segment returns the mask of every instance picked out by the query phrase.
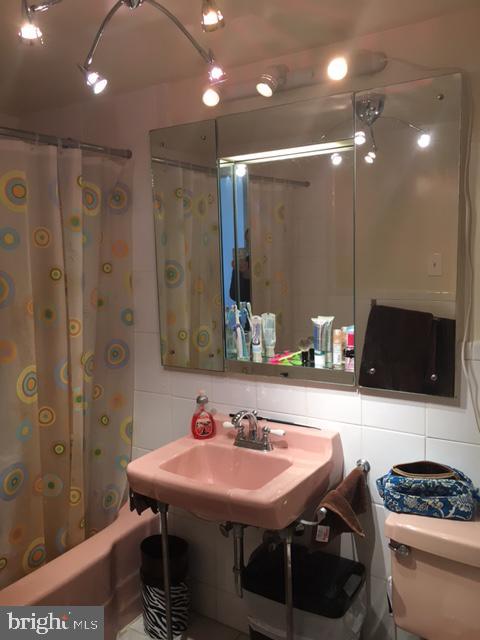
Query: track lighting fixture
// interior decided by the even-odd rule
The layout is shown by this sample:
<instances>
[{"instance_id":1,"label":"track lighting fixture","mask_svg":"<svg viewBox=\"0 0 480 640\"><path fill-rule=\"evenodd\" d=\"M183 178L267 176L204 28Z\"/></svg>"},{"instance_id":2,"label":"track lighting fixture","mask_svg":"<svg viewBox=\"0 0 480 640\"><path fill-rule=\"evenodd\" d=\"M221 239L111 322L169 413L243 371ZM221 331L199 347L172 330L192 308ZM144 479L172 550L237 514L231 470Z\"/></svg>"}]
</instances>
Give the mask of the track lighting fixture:
<instances>
[{"instance_id":1,"label":"track lighting fixture","mask_svg":"<svg viewBox=\"0 0 480 640\"><path fill-rule=\"evenodd\" d=\"M287 67L283 65L269 67L264 73L262 73L256 85L257 92L264 97L270 97L280 88L286 83Z\"/></svg>"},{"instance_id":2,"label":"track lighting fixture","mask_svg":"<svg viewBox=\"0 0 480 640\"><path fill-rule=\"evenodd\" d=\"M384 53L363 50L348 54L333 57L328 63L326 69L326 75L330 80L339 81L350 75L356 76L361 75L367 75L377 73L386 67L388 60Z\"/></svg>"},{"instance_id":3,"label":"track lighting fixture","mask_svg":"<svg viewBox=\"0 0 480 640\"><path fill-rule=\"evenodd\" d=\"M162 12L183 34L189 41L208 66L208 77L209 85L205 90L202 97L203 102L208 106L215 106L220 101L220 95L215 85L225 80L226 74L222 67L217 63L211 50L206 50L192 35L172 12L155 0L117 0L105 17L100 26L83 64L79 66L85 78L87 84L97 94L104 90L107 84L107 80L91 70L96 51L107 26L120 7L126 6L133 11L147 4ZM203 3L205 9L207 4L217 12L223 22L223 16L215 7L215 3Z\"/></svg>"},{"instance_id":4,"label":"track lighting fixture","mask_svg":"<svg viewBox=\"0 0 480 640\"><path fill-rule=\"evenodd\" d=\"M201 24L204 32L209 32L214 31L225 26L225 21L223 15L217 6L215 0L202 0L202 13Z\"/></svg>"}]
</instances>

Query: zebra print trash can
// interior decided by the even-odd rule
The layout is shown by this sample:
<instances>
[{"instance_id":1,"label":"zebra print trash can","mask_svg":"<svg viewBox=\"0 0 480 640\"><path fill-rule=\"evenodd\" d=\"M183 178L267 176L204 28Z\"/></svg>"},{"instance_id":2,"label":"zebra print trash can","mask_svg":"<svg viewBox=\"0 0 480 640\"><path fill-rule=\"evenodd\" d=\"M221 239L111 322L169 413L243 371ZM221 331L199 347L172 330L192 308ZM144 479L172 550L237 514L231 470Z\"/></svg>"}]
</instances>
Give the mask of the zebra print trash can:
<instances>
[{"instance_id":1,"label":"zebra print trash can","mask_svg":"<svg viewBox=\"0 0 480 640\"><path fill-rule=\"evenodd\" d=\"M160 640L167 640L165 601L163 574L163 565L161 535L153 535L144 539L141 544L141 553L142 559L140 572L142 587L143 616L145 632L151 637ZM185 583L188 571L188 542L176 536L168 536L169 544L169 556L171 587L172 613L172 627L174 639L180 639L187 629L189 620L190 602L189 586Z\"/></svg>"},{"instance_id":2,"label":"zebra print trash can","mask_svg":"<svg viewBox=\"0 0 480 640\"><path fill-rule=\"evenodd\" d=\"M163 640L167 640L167 634L165 604L165 594L162 588L150 586L142 583L143 620L145 632L152 638ZM173 636L175 640L180 640L187 629L189 620L190 598L189 589L186 583L180 583L179 585L171 587L172 610L172 626Z\"/></svg>"}]
</instances>

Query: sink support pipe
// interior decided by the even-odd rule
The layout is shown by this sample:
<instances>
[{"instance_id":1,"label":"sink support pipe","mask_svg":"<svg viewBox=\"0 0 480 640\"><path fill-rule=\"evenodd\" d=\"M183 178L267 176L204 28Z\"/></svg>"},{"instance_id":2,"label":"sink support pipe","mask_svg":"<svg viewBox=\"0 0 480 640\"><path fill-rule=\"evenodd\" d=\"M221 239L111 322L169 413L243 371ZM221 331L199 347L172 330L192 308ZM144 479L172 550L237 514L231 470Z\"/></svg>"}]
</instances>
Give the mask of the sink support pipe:
<instances>
[{"instance_id":1,"label":"sink support pipe","mask_svg":"<svg viewBox=\"0 0 480 640\"><path fill-rule=\"evenodd\" d=\"M237 596L243 599L243 592L241 579L244 566L244 533L245 525L235 523L233 524L234 548L234 565L233 570L235 578L235 587Z\"/></svg>"},{"instance_id":2,"label":"sink support pipe","mask_svg":"<svg viewBox=\"0 0 480 640\"><path fill-rule=\"evenodd\" d=\"M170 561L169 554L168 527L168 510L169 504L158 502L158 508L160 512L161 524L161 535L162 553L163 571L165 602L165 614L166 622L167 640L173 640L172 616L171 587Z\"/></svg>"}]
</instances>

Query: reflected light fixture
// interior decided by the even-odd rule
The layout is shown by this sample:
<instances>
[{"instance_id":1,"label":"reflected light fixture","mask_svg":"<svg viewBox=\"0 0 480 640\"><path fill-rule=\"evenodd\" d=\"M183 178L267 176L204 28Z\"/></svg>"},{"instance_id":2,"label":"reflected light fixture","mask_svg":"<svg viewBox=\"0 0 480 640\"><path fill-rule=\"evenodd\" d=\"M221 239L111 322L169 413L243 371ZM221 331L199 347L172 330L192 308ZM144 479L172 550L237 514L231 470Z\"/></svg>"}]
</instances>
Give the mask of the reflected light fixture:
<instances>
[{"instance_id":1,"label":"reflected light fixture","mask_svg":"<svg viewBox=\"0 0 480 640\"><path fill-rule=\"evenodd\" d=\"M361 145L365 144L366 140L366 135L365 131L361 130L360 130L355 133L354 138L355 145L361 146Z\"/></svg>"},{"instance_id":2,"label":"reflected light fixture","mask_svg":"<svg viewBox=\"0 0 480 640\"><path fill-rule=\"evenodd\" d=\"M147 4L153 7L165 15L183 34L208 66L208 78L209 84L203 93L202 100L208 106L215 106L220 100L220 95L215 85L225 80L226 75L222 67L216 62L212 51L204 48L186 28L180 20L168 9L156 0L117 0L106 15L99 27L92 44L83 64L78 65L84 77L86 85L91 88L96 95L103 92L107 85L107 79L91 69L94 57L100 42L109 23L120 8L126 7L133 11ZM214 2L203 2L203 8L208 10L207 14L202 14L204 18L208 15L208 20L213 21L211 11L215 11L218 23L223 20L223 16L218 10ZM49 0L56 3L62 0Z\"/></svg>"},{"instance_id":3,"label":"reflected light fixture","mask_svg":"<svg viewBox=\"0 0 480 640\"><path fill-rule=\"evenodd\" d=\"M202 14L201 23L203 31L208 32L214 31L225 26L225 21L223 15L217 6L215 0L202 0Z\"/></svg>"},{"instance_id":4,"label":"reflected light fixture","mask_svg":"<svg viewBox=\"0 0 480 640\"><path fill-rule=\"evenodd\" d=\"M243 163L235 165L235 173L237 177L242 178L246 176L247 172L247 165Z\"/></svg>"},{"instance_id":5,"label":"reflected light fixture","mask_svg":"<svg viewBox=\"0 0 480 640\"><path fill-rule=\"evenodd\" d=\"M329 79L335 81L340 81L344 79L349 75L357 76L360 75L367 75L377 73L381 71L386 67L388 60L384 53L365 50L360 50L348 55L340 55L333 58L328 62L326 69L326 74Z\"/></svg>"},{"instance_id":6,"label":"reflected light fixture","mask_svg":"<svg viewBox=\"0 0 480 640\"><path fill-rule=\"evenodd\" d=\"M278 66L273 66L266 70L266 72L262 73L256 85L257 92L264 97L272 97L275 92L285 84L287 72L288 70L286 66L282 65L276 65Z\"/></svg>"},{"instance_id":7,"label":"reflected light fixture","mask_svg":"<svg viewBox=\"0 0 480 640\"><path fill-rule=\"evenodd\" d=\"M375 161L376 157L376 153L373 151L369 151L364 157L365 162L368 164L373 164Z\"/></svg>"},{"instance_id":8,"label":"reflected light fixture","mask_svg":"<svg viewBox=\"0 0 480 640\"><path fill-rule=\"evenodd\" d=\"M333 153L330 159L333 166L339 166L342 162L343 158L342 157L339 153Z\"/></svg>"},{"instance_id":9,"label":"reflected light fixture","mask_svg":"<svg viewBox=\"0 0 480 640\"><path fill-rule=\"evenodd\" d=\"M426 148L430 145L431 141L431 136L428 132L424 132L419 135L417 139L417 146L423 149Z\"/></svg>"}]
</instances>

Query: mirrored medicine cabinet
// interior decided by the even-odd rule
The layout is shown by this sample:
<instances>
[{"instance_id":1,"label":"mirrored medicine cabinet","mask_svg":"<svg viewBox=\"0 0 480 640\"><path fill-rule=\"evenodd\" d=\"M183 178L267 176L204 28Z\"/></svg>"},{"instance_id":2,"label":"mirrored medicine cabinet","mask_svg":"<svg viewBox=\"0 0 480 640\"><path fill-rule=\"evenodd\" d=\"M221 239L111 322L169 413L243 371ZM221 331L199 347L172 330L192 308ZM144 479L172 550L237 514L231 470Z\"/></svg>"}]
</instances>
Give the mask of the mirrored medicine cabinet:
<instances>
[{"instance_id":1,"label":"mirrored medicine cabinet","mask_svg":"<svg viewBox=\"0 0 480 640\"><path fill-rule=\"evenodd\" d=\"M164 366L276 376L393 391L450 397L455 395L455 364L461 332L461 263L457 256L462 230L460 210L461 128L461 74L451 74L357 92L311 99L152 131L151 146L162 360Z\"/></svg>"}]
</instances>

